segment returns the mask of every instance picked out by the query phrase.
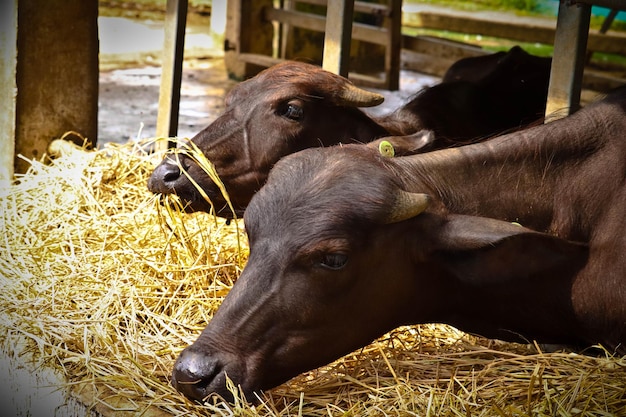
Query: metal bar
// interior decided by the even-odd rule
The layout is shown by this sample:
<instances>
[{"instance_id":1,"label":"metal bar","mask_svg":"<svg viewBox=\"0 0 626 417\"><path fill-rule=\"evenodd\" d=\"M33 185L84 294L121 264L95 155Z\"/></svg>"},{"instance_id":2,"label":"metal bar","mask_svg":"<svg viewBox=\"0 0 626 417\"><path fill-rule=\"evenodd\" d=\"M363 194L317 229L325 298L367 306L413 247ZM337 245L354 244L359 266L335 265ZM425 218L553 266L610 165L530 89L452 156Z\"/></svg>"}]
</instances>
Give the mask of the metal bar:
<instances>
[{"instance_id":1,"label":"metal bar","mask_svg":"<svg viewBox=\"0 0 626 417\"><path fill-rule=\"evenodd\" d=\"M177 135L182 74L182 69L184 50L184 39L188 4L188 0L167 0L167 5L165 21L165 33L162 64L162 71L159 95L159 105L157 119L156 134L160 137L173 137ZM171 141L167 144L168 148L173 145Z\"/></svg>"},{"instance_id":2,"label":"metal bar","mask_svg":"<svg viewBox=\"0 0 626 417\"><path fill-rule=\"evenodd\" d=\"M591 6L585 4L573 5L566 1L562 0L559 7L556 32L554 43L554 51L550 78L546 111L546 122L571 114L576 111L579 107L582 79L589 28Z\"/></svg>"},{"instance_id":3,"label":"metal bar","mask_svg":"<svg viewBox=\"0 0 626 417\"><path fill-rule=\"evenodd\" d=\"M334 73L347 77L349 69L350 48L353 18L354 4L354 0L329 0L327 8L325 39L324 38L323 68Z\"/></svg>"}]
</instances>

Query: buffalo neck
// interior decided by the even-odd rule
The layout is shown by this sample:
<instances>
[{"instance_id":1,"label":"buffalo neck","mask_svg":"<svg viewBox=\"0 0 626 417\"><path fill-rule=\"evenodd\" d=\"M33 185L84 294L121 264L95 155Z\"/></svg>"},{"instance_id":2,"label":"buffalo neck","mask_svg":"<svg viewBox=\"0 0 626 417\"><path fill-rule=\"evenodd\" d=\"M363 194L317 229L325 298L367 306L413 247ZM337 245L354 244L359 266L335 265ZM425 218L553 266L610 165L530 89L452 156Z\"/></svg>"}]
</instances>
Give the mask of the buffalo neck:
<instances>
[{"instance_id":1,"label":"buffalo neck","mask_svg":"<svg viewBox=\"0 0 626 417\"><path fill-rule=\"evenodd\" d=\"M609 106L597 105L567 118L523 131L499 137L483 143L395 159L396 164L407 191L428 192L449 212L489 217L520 223L524 226L574 239L588 239L588 232L585 228L585 219L580 219L575 230L559 230L560 224L567 224L571 228L571 222L558 218L565 215L562 208L569 200L569 205L581 198L580 194L588 187L584 177L591 162L606 153L610 139L619 135L619 129L625 128L610 122L616 117L624 118L623 110Z\"/></svg>"},{"instance_id":2,"label":"buffalo neck","mask_svg":"<svg viewBox=\"0 0 626 417\"><path fill-rule=\"evenodd\" d=\"M382 124L376 119L370 117L360 109L356 108L345 108L345 114L350 118L342 121L338 125L338 129L344 129L343 134L337 135L336 131L334 135L327 136L333 138L329 143L324 142L324 146L328 146L343 142L344 143L368 143L378 138L390 135L395 133ZM319 142L320 139L317 137L313 139Z\"/></svg>"}]
</instances>

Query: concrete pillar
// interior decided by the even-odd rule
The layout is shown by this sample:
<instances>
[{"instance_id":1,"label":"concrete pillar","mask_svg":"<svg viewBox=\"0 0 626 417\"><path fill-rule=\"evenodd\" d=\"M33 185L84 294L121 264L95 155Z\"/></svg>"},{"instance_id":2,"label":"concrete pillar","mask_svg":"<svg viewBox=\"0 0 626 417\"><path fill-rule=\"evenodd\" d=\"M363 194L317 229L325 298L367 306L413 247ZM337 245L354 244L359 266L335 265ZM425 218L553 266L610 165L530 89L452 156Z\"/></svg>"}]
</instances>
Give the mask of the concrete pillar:
<instances>
[{"instance_id":1,"label":"concrete pillar","mask_svg":"<svg viewBox=\"0 0 626 417\"><path fill-rule=\"evenodd\" d=\"M0 193L13 179L14 166L15 110L16 81L15 83L17 52L17 0L10 0L0 2L0 110Z\"/></svg>"},{"instance_id":2,"label":"concrete pillar","mask_svg":"<svg viewBox=\"0 0 626 417\"><path fill-rule=\"evenodd\" d=\"M96 145L97 135L98 86L98 30L97 26L98 0L19 0L17 11L17 38L15 139L15 153L24 155L27 159L40 158L52 139L61 137L66 131L74 131L87 138L92 145ZM15 172L24 172L30 164L15 156Z\"/></svg>"}]
</instances>

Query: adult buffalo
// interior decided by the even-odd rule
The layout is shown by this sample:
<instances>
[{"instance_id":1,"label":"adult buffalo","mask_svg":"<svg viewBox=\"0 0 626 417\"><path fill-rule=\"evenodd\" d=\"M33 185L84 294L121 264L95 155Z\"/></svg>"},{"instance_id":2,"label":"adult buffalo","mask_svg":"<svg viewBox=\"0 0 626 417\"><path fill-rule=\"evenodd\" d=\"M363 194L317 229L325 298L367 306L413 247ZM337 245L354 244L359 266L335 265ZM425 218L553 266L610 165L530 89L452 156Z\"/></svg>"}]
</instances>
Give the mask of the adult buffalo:
<instances>
[{"instance_id":1,"label":"adult buffalo","mask_svg":"<svg viewBox=\"0 0 626 417\"><path fill-rule=\"evenodd\" d=\"M460 59L450 66L442 78L442 83L460 81L479 82L483 79L490 77L498 77L507 76L513 85L504 88L520 88L522 84L530 88L541 88L544 82L544 74L550 70L552 59L547 57L542 57L531 55L518 46L514 46L507 52L502 51L490 54Z\"/></svg>"},{"instance_id":2,"label":"adult buffalo","mask_svg":"<svg viewBox=\"0 0 626 417\"><path fill-rule=\"evenodd\" d=\"M282 159L271 172L268 182L252 200L244 216L251 254L242 274L198 340L182 351L173 368L172 384L189 398L200 400L215 393L229 399L225 384L226 374L248 394L272 387L306 370L325 364L363 345L399 325L439 321L492 338L585 346L600 343L610 350L626 352L626 235L624 226L626 206L626 88L564 119L468 146L405 157L386 158L370 147L352 145L306 150Z\"/></svg>"},{"instance_id":3,"label":"adult buffalo","mask_svg":"<svg viewBox=\"0 0 626 417\"><path fill-rule=\"evenodd\" d=\"M475 59L461 69L461 78L473 72L481 72L482 76L468 81L457 79L425 89L399 110L378 119L368 117L359 107L375 106L383 102L383 96L359 89L346 79L309 64L298 62L288 62L271 67L253 78L237 85L225 98L226 110L214 122L190 140L214 165L236 212L240 216L254 193L263 185L272 166L285 155L307 148L345 143L365 143L384 136L405 136L409 144L409 152L430 150L480 138L485 138L507 130L517 128L541 117L544 113L549 75L549 63L538 61L517 47L505 54L499 53L497 59L479 61ZM227 219L233 216L220 188L195 161L183 152L178 153L166 156L150 177L148 187L153 193L176 194L187 204L190 211L214 211ZM432 130L434 135L422 135L422 129ZM211 202L202 195L197 186L202 189Z\"/></svg>"}]
</instances>

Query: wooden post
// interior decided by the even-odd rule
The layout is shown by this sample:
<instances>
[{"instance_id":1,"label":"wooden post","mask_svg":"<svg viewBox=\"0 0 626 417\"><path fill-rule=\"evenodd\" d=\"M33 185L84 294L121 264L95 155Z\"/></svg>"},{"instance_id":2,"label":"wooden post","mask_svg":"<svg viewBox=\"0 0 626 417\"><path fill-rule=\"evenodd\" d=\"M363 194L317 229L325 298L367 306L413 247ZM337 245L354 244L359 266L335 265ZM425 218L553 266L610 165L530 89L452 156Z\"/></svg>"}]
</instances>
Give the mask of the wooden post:
<instances>
[{"instance_id":1,"label":"wooden post","mask_svg":"<svg viewBox=\"0 0 626 417\"><path fill-rule=\"evenodd\" d=\"M50 141L61 136L68 131L75 131L87 139L92 146L96 144L97 135L98 87L98 29L97 24L98 0L18 0L16 85L17 89L16 104L15 152L29 159L40 158L45 152ZM15 162L15 172L23 172L31 165L17 156Z\"/></svg>"},{"instance_id":2,"label":"wooden post","mask_svg":"<svg viewBox=\"0 0 626 417\"><path fill-rule=\"evenodd\" d=\"M387 23L386 27L388 39L385 55L386 87L389 90L398 90L400 85L401 50L402 44L402 35L401 31L402 17L402 0L390 0L388 5L391 11L391 15L386 19Z\"/></svg>"},{"instance_id":3,"label":"wooden post","mask_svg":"<svg viewBox=\"0 0 626 417\"><path fill-rule=\"evenodd\" d=\"M581 88L589 26L591 6L586 4L571 4L567 1L561 0L558 13L553 55L546 110L546 121L550 121L570 114L576 111L579 107Z\"/></svg>"},{"instance_id":4,"label":"wooden post","mask_svg":"<svg viewBox=\"0 0 626 417\"><path fill-rule=\"evenodd\" d=\"M177 133L179 116L180 94L184 53L184 42L188 4L188 0L167 0L165 23L165 31L162 64L162 69L159 96L159 103L156 128L156 136L161 137L175 137ZM161 142L163 147L170 146L171 142Z\"/></svg>"},{"instance_id":5,"label":"wooden post","mask_svg":"<svg viewBox=\"0 0 626 417\"><path fill-rule=\"evenodd\" d=\"M354 5L354 0L329 0L327 7L326 26L324 42L323 64L323 68L328 71L347 77L349 69L350 51Z\"/></svg>"},{"instance_id":6,"label":"wooden post","mask_svg":"<svg viewBox=\"0 0 626 417\"><path fill-rule=\"evenodd\" d=\"M219 1L212 1L211 7L210 26L210 31L212 35L218 38L223 41L223 39L225 32L227 11L226 0Z\"/></svg>"},{"instance_id":7,"label":"wooden post","mask_svg":"<svg viewBox=\"0 0 626 417\"><path fill-rule=\"evenodd\" d=\"M13 178L14 168L15 139L16 89L17 40L17 0L3 1L0 7L0 50L2 54L0 61L0 100L2 111L0 111L0 195Z\"/></svg>"},{"instance_id":8,"label":"wooden post","mask_svg":"<svg viewBox=\"0 0 626 417\"><path fill-rule=\"evenodd\" d=\"M264 68L258 65L248 63L239 59L239 55L248 53L264 55L272 57L273 53L273 26L271 22L265 19L264 11L273 7L273 0L229 0L227 4L227 15L224 45L224 59L226 68L230 77L237 79L244 79L255 75Z\"/></svg>"}]
</instances>

